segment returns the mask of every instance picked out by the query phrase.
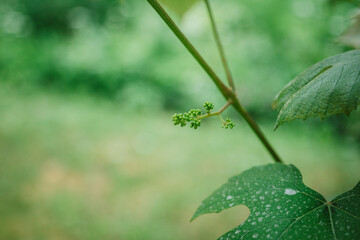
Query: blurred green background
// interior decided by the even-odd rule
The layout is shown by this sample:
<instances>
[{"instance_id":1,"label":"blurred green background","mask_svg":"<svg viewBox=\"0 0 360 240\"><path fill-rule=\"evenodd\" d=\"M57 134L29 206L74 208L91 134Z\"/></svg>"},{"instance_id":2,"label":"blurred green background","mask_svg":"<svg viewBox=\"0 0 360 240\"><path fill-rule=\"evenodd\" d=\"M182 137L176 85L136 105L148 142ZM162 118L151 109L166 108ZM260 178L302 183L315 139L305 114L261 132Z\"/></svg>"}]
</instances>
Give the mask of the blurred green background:
<instances>
[{"instance_id":1,"label":"blurred green background","mask_svg":"<svg viewBox=\"0 0 360 240\"><path fill-rule=\"evenodd\" d=\"M201 201L229 178L253 166L271 163L271 158L247 126L231 109L224 114L231 117L237 125L233 131L222 130L218 119L208 119L199 130L175 127L171 123L171 114L202 106L203 101L213 101L217 108L225 102L207 76L176 39L146 1L86 0L1 0L0 5L0 239L42 240L85 239L175 239L213 239L241 223L247 217L248 211L245 207L238 207L217 215L207 215L189 224L190 218ZM355 9L351 4L341 3L331 6L326 0L226 0L212 0L212 4L241 100L261 126L286 163L293 163L303 171L305 183L321 193L329 199L355 186L359 179L360 161L360 112L353 113L351 118L336 116L323 121L317 119L291 122L273 133L272 129L277 113L270 108L272 99L281 88L300 72L321 59L350 49L336 42L336 37L350 25ZM212 36L204 5L201 1L181 18L172 14L185 32L222 78L224 76Z\"/></svg>"}]
</instances>

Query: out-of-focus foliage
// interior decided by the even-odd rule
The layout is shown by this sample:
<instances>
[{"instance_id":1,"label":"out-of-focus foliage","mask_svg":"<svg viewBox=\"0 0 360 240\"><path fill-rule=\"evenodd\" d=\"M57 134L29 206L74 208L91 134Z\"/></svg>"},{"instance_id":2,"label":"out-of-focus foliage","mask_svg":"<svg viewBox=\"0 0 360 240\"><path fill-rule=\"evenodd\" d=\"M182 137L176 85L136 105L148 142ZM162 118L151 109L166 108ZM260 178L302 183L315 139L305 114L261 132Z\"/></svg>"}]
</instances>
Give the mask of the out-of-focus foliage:
<instances>
[{"instance_id":1,"label":"out-of-focus foliage","mask_svg":"<svg viewBox=\"0 0 360 240\"><path fill-rule=\"evenodd\" d=\"M35 22L29 9L32 2L9 1L0 1L0 80L31 91L43 90L79 94L87 94L116 101L122 109L149 111L174 108L181 111L210 100L219 105L223 100L206 75L167 28L146 1L102 1L88 5L83 2L69 4L53 13L50 17L63 19L65 27L37 27L40 23ZM344 52L344 47L336 44L334 40L349 26L348 21L353 14L353 4L338 4L330 9L325 2L306 0L276 0L269 2L245 0L241 1L232 0L226 1L212 0L212 4L219 29L235 80L240 98L255 117L268 117L275 118L275 113L271 112L270 104L275 94L291 79L309 66L329 56ZM184 15L179 23L181 28L221 77L225 78L211 34L208 18L204 4L198 2ZM35 5L31 8L37 9L42 7Z\"/></svg>"},{"instance_id":2,"label":"out-of-focus foliage","mask_svg":"<svg viewBox=\"0 0 360 240\"><path fill-rule=\"evenodd\" d=\"M109 1L88 5L82 2L67 5L67 9L56 11L50 17L63 19L65 28L50 27L41 29L33 19L31 11L23 6L32 5L30 0L25 5L18 1L0 1L0 80L31 91L44 90L75 94L86 94L115 101L122 108L130 110L152 111L166 109L185 110L208 100L221 105L223 98L209 81L208 77L168 29L146 1ZM276 0L269 2L246 0L242 1L232 0L227 1L211 0L220 33L224 41L224 46L236 83L240 98L255 117L276 117L270 106L273 97L288 81L308 67L324 58L343 52L345 47L336 44L334 40L349 26L348 21L353 14L353 4L338 4L330 9L325 2L306 0ZM200 2L192 7L178 22L181 28L221 77L225 78L212 37L208 17L204 5Z\"/></svg>"},{"instance_id":3,"label":"out-of-focus foliage","mask_svg":"<svg viewBox=\"0 0 360 240\"><path fill-rule=\"evenodd\" d=\"M116 100L123 108L142 109L187 108L195 102L201 103L207 100L221 102L222 98L210 83L207 76L176 39L146 1L95 1L68 2L56 1L52 4L29 0L23 3L19 1L0 1L0 68L1 80L26 88L37 88L74 93L87 93ZM274 95L283 85L308 66L324 58L341 52L342 48L331 41L347 27L347 20L351 13L352 7L340 5L329 12L325 3L308 0L276 0L269 2L244 0L212 1L219 29L223 37L225 47L242 101L253 111L264 113L270 112L270 103ZM189 10L182 19L180 26L219 74L223 75L216 48L213 42L207 15L203 4L199 3ZM58 9L47 16L45 11L38 14L43 4L50 4L51 8ZM60 19L64 24L56 25L52 19ZM42 19L49 16L47 29Z\"/></svg>"},{"instance_id":4,"label":"out-of-focus foliage","mask_svg":"<svg viewBox=\"0 0 360 240\"><path fill-rule=\"evenodd\" d=\"M201 1L199 0L159 0L159 2L165 5L170 9L180 16L180 17L184 15L195 3Z\"/></svg>"},{"instance_id":5,"label":"out-of-focus foliage","mask_svg":"<svg viewBox=\"0 0 360 240\"><path fill-rule=\"evenodd\" d=\"M23 87L53 89L69 92L83 92L117 100L125 106L131 109L143 108L148 107L148 98L152 99L152 107L157 109L169 106L178 106L181 102L182 89L178 88L176 76L158 75L152 67L156 65L152 59L160 60L169 56L166 49L171 42L161 40L161 34L152 35L151 31L157 29L151 26L147 27L148 17L141 14L147 12L143 10L147 5L131 1L113 4L106 4L106 9L91 10L90 7L82 6L75 1L53 14L47 17L52 18L61 18L64 24L54 27L46 26L44 34L39 35L36 21L32 19L32 11L27 9L20 11L18 5L8 5L0 3L1 8L2 31L0 39L1 48L0 67L0 72L3 76L1 81L8 81ZM102 15L103 24L97 20L96 15L92 11ZM70 30L71 34L62 34Z\"/></svg>"},{"instance_id":6,"label":"out-of-focus foliage","mask_svg":"<svg viewBox=\"0 0 360 240\"><path fill-rule=\"evenodd\" d=\"M353 4L357 6L360 6L360 0L329 0L331 4L332 3L333 4L345 2Z\"/></svg>"},{"instance_id":7,"label":"out-of-focus foliage","mask_svg":"<svg viewBox=\"0 0 360 240\"><path fill-rule=\"evenodd\" d=\"M348 45L355 48L360 48L360 14L356 14L358 15L354 17L354 23L343 33L339 39L339 41Z\"/></svg>"},{"instance_id":8,"label":"out-of-focus foliage","mask_svg":"<svg viewBox=\"0 0 360 240\"><path fill-rule=\"evenodd\" d=\"M270 163L271 159L247 126L240 124L230 133L218 127L218 120L210 121L195 133L190 129L175 128L169 120L170 113L165 113L146 115L122 111L110 101L89 96L58 94L47 91L35 94L29 94L2 84L0 88L0 191L0 239L22 240L30 239L87 240L109 239L184 240L207 240L233 228L247 218L248 210L240 207L214 216L204 216L189 224L190 218L200 201L229 177L254 166ZM272 123L263 122L264 129L287 163L296 163L303 172L305 183L326 196L331 198L353 187L358 180L360 148L344 137L340 138L333 136L326 123L316 127L306 124L295 122L291 128L287 125L274 136L271 132Z\"/></svg>"},{"instance_id":9,"label":"out-of-focus foliage","mask_svg":"<svg viewBox=\"0 0 360 240\"><path fill-rule=\"evenodd\" d=\"M9 8L9 10L16 10L25 17L27 21L31 22L32 30L37 33L42 33L52 31L67 33L71 31L74 23L74 18L78 19L83 18L82 20L85 21L91 18L91 20L98 24L103 24L107 16L107 12L109 9L118 5L118 0L54 0L50 1L34 0L3 0L1 5ZM19 17L19 15L18 18L14 17L15 22Z\"/></svg>"},{"instance_id":10,"label":"out-of-focus foliage","mask_svg":"<svg viewBox=\"0 0 360 240\"><path fill-rule=\"evenodd\" d=\"M173 240L206 239L232 228L242 219L246 219L246 209L238 209L240 213L200 219L192 224L187 222L198 204L192 199L201 199L228 177L253 166L270 162L270 158L247 127L239 122L231 134L218 127L218 121L210 121L195 134L173 127L167 109L183 111L209 101L220 107L223 100L202 70L176 39L146 1L131 0L115 1L66 1L0 0L0 235L0 239L50 239L69 240L126 239ZM348 27L348 20L353 14L353 5L338 4L330 10L325 1L305 0L211 0L214 12L241 99L255 117L259 119L281 155L291 163L299 163L306 183L328 196L333 197L358 182L359 148L355 142L360 126L356 118L329 118L342 140L326 125L313 121L305 125L295 122L272 135L270 130L276 113L269 108L272 98L288 81L309 66L322 59L343 52L345 48L332 41ZM204 5L200 2L189 9L178 23L190 39L220 75L224 75L212 37ZM151 114L141 114L136 110L151 111ZM43 6L48 9L34 15ZM313 175L314 165L319 166ZM246 155L248 161L241 160Z\"/></svg>"}]
</instances>

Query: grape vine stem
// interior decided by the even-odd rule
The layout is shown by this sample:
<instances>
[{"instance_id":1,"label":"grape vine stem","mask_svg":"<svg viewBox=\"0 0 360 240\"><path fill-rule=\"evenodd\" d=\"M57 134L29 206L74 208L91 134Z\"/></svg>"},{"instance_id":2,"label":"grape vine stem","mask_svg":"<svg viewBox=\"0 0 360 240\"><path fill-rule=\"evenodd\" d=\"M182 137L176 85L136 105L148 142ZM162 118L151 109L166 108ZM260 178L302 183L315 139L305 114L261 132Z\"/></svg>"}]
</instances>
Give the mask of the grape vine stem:
<instances>
[{"instance_id":1,"label":"grape vine stem","mask_svg":"<svg viewBox=\"0 0 360 240\"><path fill-rule=\"evenodd\" d=\"M240 102L234 89L227 87L221 80L214 71L195 48L164 9L157 0L147 0L149 3L159 15L172 31L190 53L200 65L213 81L219 90L227 101L231 101L230 103L235 109L244 119L262 143L272 157L275 162L283 162L271 145L257 124L242 105ZM213 17L211 17L213 22ZM220 39L218 38L218 39L220 43Z\"/></svg>"},{"instance_id":2,"label":"grape vine stem","mask_svg":"<svg viewBox=\"0 0 360 240\"><path fill-rule=\"evenodd\" d=\"M229 84L233 91L234 90L235 92L235 86L230 69L229 65L226 59L224 49L222 44L221 41L218 30L217 31L216 23L214 17L213 12L210 5L209 0L204 0L206 5L207 10L210 20L212 30L217 47L218 48L221 59L226 75Z\"/></svg>"},{"instance_id":3,"label":"grape vine stem","mask_svg":"<svg viewBox=\"0 0 360 240\"><path fill-rule=\"evenodd\" d=\"M223 122L225 121L221 118L221 114L226 110L226 108L232 104L232 100L230 99L220 110L216 112L210 113L203 115L199 116L198 118L199 120L210 117L215 116L220 116L220 118L222 121Z\"/></svg>"}]
</instances>

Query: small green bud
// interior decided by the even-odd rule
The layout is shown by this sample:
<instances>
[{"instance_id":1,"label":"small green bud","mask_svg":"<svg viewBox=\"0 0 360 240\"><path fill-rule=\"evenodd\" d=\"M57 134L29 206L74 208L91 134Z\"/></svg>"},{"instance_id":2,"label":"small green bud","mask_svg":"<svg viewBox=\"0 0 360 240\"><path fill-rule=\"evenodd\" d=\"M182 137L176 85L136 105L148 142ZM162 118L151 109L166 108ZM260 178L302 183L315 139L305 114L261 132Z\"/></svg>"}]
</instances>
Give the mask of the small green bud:
<instances>
[{"instance_id":1,"label":"small green bud","mask_svg":"<svg viewBox=\"0 0 360 240\"><path fill-rule=\"evenodd\" d=\"M213 103L209 102L205 102L203 105L206 110L207 113L210 114L211 110L215 108L214 107Z\"/></svg>"},{"instance_id":2,"label":"small green bud","mask_svg":"<svg viewBox=\"0 0 360 240\"><path fill-rule=\"evenodd\" d=\"M174 125L179 125L180 123L181 127L187 126L186 125L186 120L184 114L175 114L172 116L172 120L174 123Z\"/></svg>"},{"instance_id":3,"label":"small green bud","mask_svg":"<svg viewBox=\"0 0 360 240\"><path fill-rule=\"evenodd\" d=\"M229 129L233 129L235 126L235 125L229 118L226 118L225 122L223 124L223 128L227 129L231 128Z\"/></svg>"},{"instance_id":4,"label":"small green bud","mask_svg":"<svg viewBox=\"0 0 360 240\"><path fill-rule=\"evenodd\" d=\"M199 118L202 114L202 111L199 109L191 109L189 112L181 114L175 114L172 116L172 120L174 123L174 125L181 125L181 127L183 127L187 125L187 123L190 123L190 127L196 129L201 126L201 120L197 118Z\"/></svg>"},{"instance_id":5,"label":"small green bud","mask_svg":"<svg viewBox=\"0 0 360 240\"><path fill-rule=\"evenodd\" d=\"M191 122L191 123L190 127L196 129L199 127L200 127L201 123L201 120L195 119Z\"/></svg>"},{"instance_id":6,"label":"small green bud","mask_svg":"<svg viewBox=\"0 0 360 240\"><path fill-rule=\"evenodd\" d=\"M186 122L190 122L192 119L191 115L188 113L184 113L183 115Z\"/></svg>"},{"instance_id":7,"label":"small green bud","mask_svg":"<svg viewBox=\"0 0 360 240\"><path fill-rule=\"evenodd\" d=\"M197 109L191 109L189 112L190 115L195 118L200 116L202 114L201 110Z\"/></svg>"}]
</instances>

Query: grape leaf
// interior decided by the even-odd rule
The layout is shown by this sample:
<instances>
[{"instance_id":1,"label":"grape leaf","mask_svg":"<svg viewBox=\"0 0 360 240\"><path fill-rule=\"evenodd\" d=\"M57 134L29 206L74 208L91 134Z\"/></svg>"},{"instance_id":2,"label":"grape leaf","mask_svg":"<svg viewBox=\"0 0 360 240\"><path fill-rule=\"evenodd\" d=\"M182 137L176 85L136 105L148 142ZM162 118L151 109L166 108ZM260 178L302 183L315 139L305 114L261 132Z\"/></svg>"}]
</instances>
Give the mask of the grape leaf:
<instances>
[{"instance_id":1,"label":"grape leaf","mask_svg":"<svg viewBox=\"0 0 360 240\"><path fill-rule=\"evenodd\" d=\"M344 113L348 115L357 108L360 103L359 94L360 96L360 50L354 50L328 58L312 66L299 75L284 88L276 97L273 103L273 108L281 108L275 125L275 129L284 122L296 119L305 119L318 116L324 118L334 114Z\"/></svg>"},{"instance_id":2,"label":"grape leaf","mask_svg":"<svg viewBox=\"0 0 360 240\"><path fill-rule=\"evenodd\" d=\"M349 46L356 48L360 48L360 14L358 14L354 19L354 23L340 36L339 41Z\"/></svg>"},{"instance_id":3,"label":"grape leaf","mask_svg":"<svg viewBox=\"0 0 360 240\"><path fill-rule=\"evenodd\" d=\"M163 4L169 8L173 12L181 17L197 2L200 0L159 0L160 3Z\"/></svg>"},{"instance_id":4,"label":"grape leaf","mask_svg":"<svg viewBox=\"0 0 360 240\"><path fill-rule=\"evenodd\" d=\"M255 167L246 171L241 174L230 179L227 183L217 190L210 196L204 200L193 216L192 220L203 214L210 213L217 213L237 205L246 205L250 210L250 216L244 223L223 235L218 239L274 239L281 240L288 239L349 240L360 239L360 183L352 190L339 196L330 202L327 202L323 196L304 185L301 174L297 168L292 165L278 164Z\"/></svg>"}]
</instances>

